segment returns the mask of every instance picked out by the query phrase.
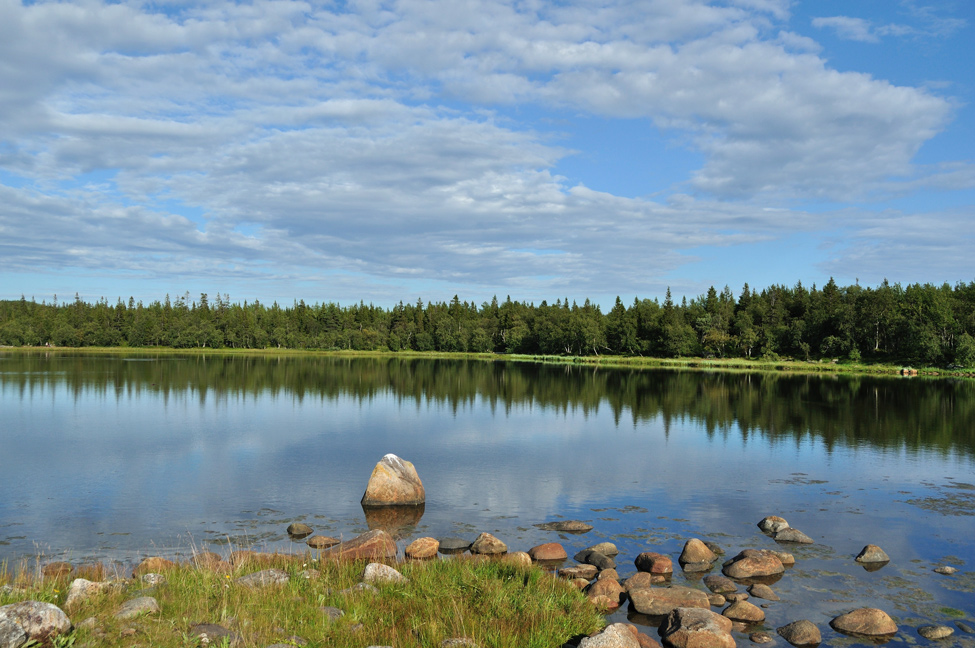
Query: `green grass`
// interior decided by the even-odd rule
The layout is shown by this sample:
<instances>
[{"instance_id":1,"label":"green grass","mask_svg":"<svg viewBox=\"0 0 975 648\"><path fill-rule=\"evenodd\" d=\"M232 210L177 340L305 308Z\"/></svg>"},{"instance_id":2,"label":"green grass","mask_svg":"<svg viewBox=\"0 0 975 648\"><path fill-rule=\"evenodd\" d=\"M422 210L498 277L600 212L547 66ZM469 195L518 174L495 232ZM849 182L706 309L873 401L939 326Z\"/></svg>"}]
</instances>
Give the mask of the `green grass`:
<instances>
[{"instance_id":1,"label":"green grass","mask_svg":"<svg viewBox=\"0 0 975 648\"><path fill-rule=\"evenodd\" d=\"M468 637L484 648L547 648L560 646L573 636L590 633L604 626L604 619L574 586L536 568L527 569L497 560L450 559L408 563L397 566L410 583L379 585L379 593L342 593L360 581L365 562L314 561L313 554L298 557L280 555L260 565L241 565L228 575L183 564L165 573L168 582L146 594L142 583L132 580L116 591L107 591L66 610L77 629L61 643L102 647L141 645L180 648L199 645L197 639L188 635L190 627L198 623L217 623L241 635L244 646L265 646L275 643L290 643L294 636L306 640L309 647L389 645L399 648L437 646L446 638ZM72 575L53 578L18 578L22 590L0 594L0 606L21 600L43 600L63 607ZM236 583L239 576L273 566L288 571L291 580L285 585L251 590ZM124 601L143 595L155 596L161 607L161 613L123 621L112 617ZM329 605L343 610L345 615L332 622L321 609ZM319 572L310 579L301 574L308 568Z\"/></svg>"}]
</instances>

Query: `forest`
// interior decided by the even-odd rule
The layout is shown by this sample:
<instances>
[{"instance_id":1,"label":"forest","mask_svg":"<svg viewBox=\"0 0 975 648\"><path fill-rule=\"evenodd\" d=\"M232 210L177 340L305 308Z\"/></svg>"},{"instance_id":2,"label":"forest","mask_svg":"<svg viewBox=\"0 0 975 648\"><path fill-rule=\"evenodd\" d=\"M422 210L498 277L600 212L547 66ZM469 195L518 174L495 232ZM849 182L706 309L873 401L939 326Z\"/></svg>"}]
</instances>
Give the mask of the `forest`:
<instances>
[{"instance_id":1,"label":"forest","mask_svg":"<svg viewBox=\"0 0 975 648\"><path fill-rule=\"evenodd\" d=\"M231 302L229 295L184 295L147 304L130 299L112 304L104 298L92 304L81 299L41 302L25 299L0 301L0 346L225 348L469 352L559 355L607 355L817 360L828 359L968 367L975 365L975 282L937 285L882 283L876 287L838 286L832 278L822 288L776 285L757 291L746 284L736 298L728 287L675 303L668 290L665 300L635 298L628 306L619 297L607 314L588 300L581 304L564 299L539 304L495 298L480 305L453 297L449 302L405 303L386 308L363 303L344 305L332 302L310 305L301 300L289 305Z\"/></svg>"}]
</instances>

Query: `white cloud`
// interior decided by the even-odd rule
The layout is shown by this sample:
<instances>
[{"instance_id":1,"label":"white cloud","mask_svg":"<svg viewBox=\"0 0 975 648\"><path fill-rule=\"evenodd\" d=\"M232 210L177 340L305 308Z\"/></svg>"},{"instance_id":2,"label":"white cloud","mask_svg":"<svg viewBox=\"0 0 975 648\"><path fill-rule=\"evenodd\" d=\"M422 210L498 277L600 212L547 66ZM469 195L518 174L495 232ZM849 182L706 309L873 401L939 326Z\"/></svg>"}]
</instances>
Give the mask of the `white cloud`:
<instances>
[{"instance_id":1,"label":"white cloud","mask_svg":"<svg viewBox=\"0 0 975 648\"><path fill-rule=\"evenodd\" d=\"M353 2L344 9L287 1L156 5L0 1L0 60L18 62L0 67L0 169L19 178L1 189L0 226L7 241L0 267L19 272L37 266L123 269L161 278L175 266L199 276L317 276L327 272L360 273L382 283L406 276L479 286L595 291L608 284L634 291L681 266L685 249L773 237L787 228L809 227L801 213L764 212L752 206L801 200L863 198L897 178L929 186L970 182L967 168L917 168L910 161L920 146L946 125L953 105L930 92L827 67L813 40L785 29L791 3L785 0L650 0L558 5L535 2L404 0L395 3ZM688 171L682 194L652 202L623 198L569 184L552 170L571 152L535 129L533 114L551 110L600 116L642 118L705 155L701 168ZM820 26L881 33L853 19L827 18Z\"/></svg>"},{"instance_id":2,"label":"white cloud","mask_svg":"<svg viewBox=\"0 0 975 648\"><path fill-rule=\"evenodd\" d=\"M859 18L843 16L834 16L830 17L817 17L812 20L812 25L817 28L828 28L834 30L839 37L857 41L875 43L880 40L869 21Z\"/></svg>"}]
</instances>

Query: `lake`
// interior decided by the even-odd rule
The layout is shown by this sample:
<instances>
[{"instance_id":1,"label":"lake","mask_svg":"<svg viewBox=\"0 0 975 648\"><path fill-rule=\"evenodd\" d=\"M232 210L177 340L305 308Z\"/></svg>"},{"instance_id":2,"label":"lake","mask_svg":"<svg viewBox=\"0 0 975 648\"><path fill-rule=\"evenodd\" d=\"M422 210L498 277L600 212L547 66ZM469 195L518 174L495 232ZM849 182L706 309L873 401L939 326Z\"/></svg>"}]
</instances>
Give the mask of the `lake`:
<instances>
[{"instance_id":1,"label":"lake","mask_svg":"<svg viewBox=\"0 0 975 648\"><path fill-rule=\"evenodd\" d=\"M421 518L400 520L400 549L415 537L494 533L516 551L556 540L572 553L606 539L618 544L620 576L635 572L632 560L640 551L659 551L675 558L674 582L700 587L700 575L681 575L675 559L691 536L714 541L732 555L744 548L785 548L798 561L774 587L782 599L767 608L769 629L805 617L821 626L826 644L848 643L825 625L835 615L860 606L882 607L904 626L975 620L975 382L964 380L613 369L507 362L317 357L6 355L0 356L0 559L14 565L21 557L112 562L125 569L147 555L184 557L196 550L264 549L302 551L284 529L298 519L324 534L347 539L370 528L359 502L373 467L386 452L414 462L428 496ZM755 526L765 515L779 515L816 540L814 545L778 545ZM893 559L879 571L866 571L852 559L868 542L880 545ZM582 519L596 528L578 536L542 530L534 525L561 519ZM951 641L974 646L975 636L958 631ZM954 565L959 572L949 577L931 571L939 565ZM894 641L922 641L912 629Z\"/></svg>"}]
</instances>

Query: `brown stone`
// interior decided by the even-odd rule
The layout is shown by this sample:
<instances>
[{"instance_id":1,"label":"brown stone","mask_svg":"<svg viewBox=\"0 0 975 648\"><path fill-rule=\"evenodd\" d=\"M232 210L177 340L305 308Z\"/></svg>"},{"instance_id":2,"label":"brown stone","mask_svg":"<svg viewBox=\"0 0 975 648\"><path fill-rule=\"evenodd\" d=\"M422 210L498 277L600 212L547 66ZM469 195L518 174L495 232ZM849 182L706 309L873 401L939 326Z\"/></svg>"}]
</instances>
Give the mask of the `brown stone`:
<instances>
[{"instance_id":1,"label":"brown stone","mask_svg":"<svg viewBox=\"0 0 975 648\"><path fill-rule=\"evenodd\" d=\"M606 597L610 602L610 606L600 606L614 609L620 605L625 599L625 592L619 582L613 579L602 579L594 582L586 589L586 594L589 599L595 602L596 597Z\"/></svg>"},{"instance_id":2,"label":"brown stone","mask_svg":"<svg viewBox=\"0 0 975 648\"><path fill-rule=\"evenodd\" d=\"M723 567L722 572L730 578L741 579L774 575L784 572L784 567L780 559L774 552L754 550L747 550L742 552Z\"/></svg>"},{"instance_id":3,"label":"brown stone","mask_svg":"<svg viewBox=\"0 0 975 648\"><path fill-rule=\"evenodd\" d=\"M413 464L400 458L394 454L386 454L376 465L371 475L365 492L360 503L365 506L408 505L417 505L425 503L425 492L421 481Z\"/></svg>"},{"instance_id":4,"label":"brown stone","mask_svg":"<svg viewBox=\"0 0 975 648\"><path fill-rule=\"evenodd\" d=\"M167 559L159 557L150 557L143 560L133 571L133 577L136 578L148 573L162 573L177 567L176 563Z\"/></svg>"},{"instance_id":5,"label":"brown stone","mask_svg":"<svg viewBox=\"0 0 975 648\"><path fill-rule=\"evenodd\" d=\"M692 538L686 542L678 561L686 571L694 571L693 565L709 565L717 560L717 556L700 539ZM688 570L688 566L693 567Z\"/></svg>"},{"instance_id":6,"label":"brown stone","mask_svg":"<svg viewBox=\"0 0 975 648\"><path fill-rule=\"evenodd\" d=\"M574 578L569 580L577 589L582 590L589 586L590 582L589 580L582 578Z\"/></svg>"},{"instance_id":7,"label":"brown stone","mask_svg":"<svg viewBox=\"0 0 975 648\"><path fill-rule=\"evenodd\" d=\"M624 581L624 586L628 592L635 589L640 589L649 588L655 585L661 585L668 582L668 576L660 574L652 574L648 572L639 572Z\"/></svg>"},{"instance_id":8,"label":"brown stone","mask_svg":"<svg viewBox=\"0 0 975 648\"><path fill-rule=\"evenodd\" d=\"M507 552L507 545L503 542L491 534L483 531L475 540L472 544L470 550L471 554L497 555Z\"/></svg>"},{"instance_id":9,"label":"brown stone","mask_svg":"<svg viewBox=\"0 0 975 648\"><path fill-rule=\"evenodd\" d=\"M528 550L529 556L536 561L554 561L567 559L567 553L561 544L552 542L554 543L547 543L535 546Z\"/></svg>"},{"instance_id":10,"label":"brown stone","mask_svg":"<svg viewBox=\"0 0 975 648\"><path fill-rule=\"evenodd\" d=\"M397 552L396 544L393 538L386 532L382 530L371 530L352 539L334 546L321 552L321 557L352 560L361 559L376 559L380 560L394 558Z\"/></svg>"},{"instance_id":11,"label":"brown stone","mask_svg":"<svg viewBox=\"0 0 975 648\"><path fill-rule=\"evenodd\" d=\"M317 549L325 549L340 544L340 540L332 537L321 535L314 535L306 540L306 543L309 547Z\"/></svg>"},{"instance_id":12,"label":"brown stone","mask_svg":"<svg viewBox=\"0 0 975 648\"><path fill-rule=\"evenodd\" d=\"M711 591L715 593L725 594L737 591L737 585L734 581L727 577L715 574L706 576L703 580L704 585Z\"/></svg>"},{"instance_id":13,"label":"brown stone","mask_svg":"<svg viewBox=\"0 0 975 648\"><path fill-rule=\"evenodd\" d=\"M776 594L772 588L765 584L757 583L748 587L748 593L757 598L773 601L779 601L780 597Z\"/></svg>"},{"instance_id":14,"label":"brown stone","mask_svg":"<svg viewBox=\"0 0 975 648\"><path fill-rule=\"evenodd\" d=\"M655 574L672 574L673 570L672 559L668 556L654 552L643 552L638 555L634 561L636 568L640 571Z\"/></svg>"},{"instance_id":15,"label":"brown stone","mask_svg":"<svg viewBox=\"0 0 975 648\"><path fill-rule=\"evenodd\" d=\"M586 551L596 552L608 557L612 558L618 555L619 551L615 544L608 542L601 542L587 548Z\"/></svg>"},{"instance_id":16,"label":"brown stone","mask_svg":"<svg viewBox=\"0 0 975 648\"><path fill-rule=\"evenodd\" d=\"M661 616L670 613L674 608L688 607L710 609L710 603L706 594L702 591L687 587L676 586L665 588L642 588L629 590L628 594L634 607L638 612L652 616Z\"/></svg>"},{"instance_id":17,"label":"brown stone","mask_svg":"<svg viewBox=\"0 0 975 648\"><path fill-rule=\"evenodd\" d=\"M726 604L727 600L723 594L712 593L708 594L708 598L709 602L712 607L720 607Z\"/></svg>"},{"instance_id":18,"label":"brown stone","mask_svg":"<svg viewBox=\"0 0 975 648\"><path fill-rule=\"evenodd\" d=\"M757 623L765 620L765 612L760 608L745 600L739 600L734 602L722 612L722 615L734 621L739 621L745 623Z\"/></svg>"},{"instance_id":19,"label":"brown stone","mask_svg":"<svg viewBox=\"0 0 975 648\"><path fill-rule=\"evenodd\" d=\"M407 558L419 560L435 558L439 550L439 541L431 537L423 537L415 540L407 546L404 553Z\"/></svg>"},{"instance_id":20,"label":"brown stone","mask_svg":"<svg viewBox=\"0 0 975 648\"><path fill-rule=\"evenodd\" d=\"M732 622L728 619L707 609L691 608L677 608L670 612L658 631L665 646L673 648L735 648L736 644L731 632Z\"/></svg>"},{"instance_id":21,"label":"brown stone","mask_svg":"<svg viewBox=\"0 0 975 648\"><path fill-rule=\"evenodd\" d=\"M806 620L799 620L778 628L777 633L793 646L809 646L818 645L822 641L820 629L810 621Z\"/></svg>"},{"instance_id":22,"label":"brown stone","mask_svg":"<svg viewBox=\"0 0 975 648\"><path fill-rule=\"evenodd\" d=\"M873 636L890 635L895 634L898 629L896 624L888 614L881 610L873 608L860 608L836 617L830 621L830 626L837 631L849 634Z\"/></svg>"},{"instance_id":23,"label":"brown stone","mask_svg":"<svg viewBox=\"0 0 975 648\"><path fill-rule=\"evenodd\" d=\"M778 542L783 542L801 544L813 544L814 540L804 533L796 529L790 527L777 532L773 534L773 538Z\"/></svg>"},{"instance_id":24,"label":"brown stone","mask_svg":"<svg viewBox=\"0 0 975 648\"><path fill-rule=\"evenodd\" d=\"M607 569L599 572L597 578L598 580L607 579L613 579L619 581L619 576L618 572L614 569Z\"/></svg>"}]
</instances>

